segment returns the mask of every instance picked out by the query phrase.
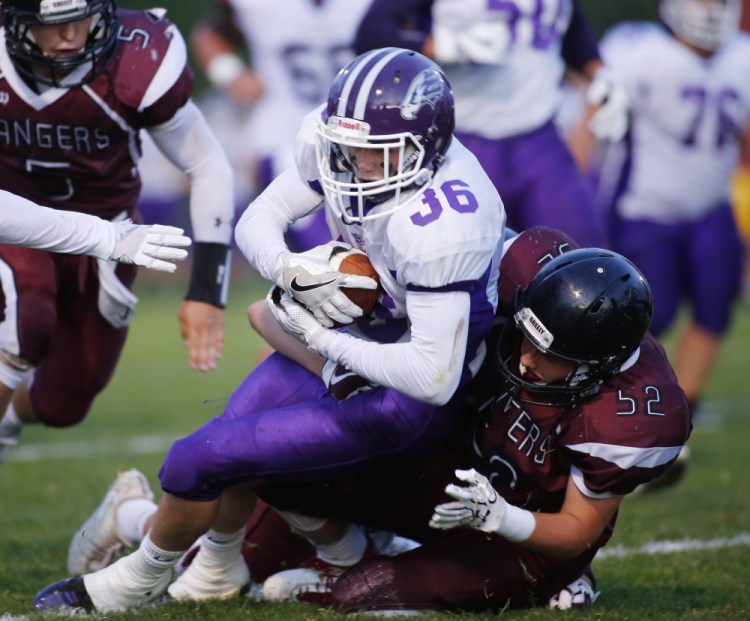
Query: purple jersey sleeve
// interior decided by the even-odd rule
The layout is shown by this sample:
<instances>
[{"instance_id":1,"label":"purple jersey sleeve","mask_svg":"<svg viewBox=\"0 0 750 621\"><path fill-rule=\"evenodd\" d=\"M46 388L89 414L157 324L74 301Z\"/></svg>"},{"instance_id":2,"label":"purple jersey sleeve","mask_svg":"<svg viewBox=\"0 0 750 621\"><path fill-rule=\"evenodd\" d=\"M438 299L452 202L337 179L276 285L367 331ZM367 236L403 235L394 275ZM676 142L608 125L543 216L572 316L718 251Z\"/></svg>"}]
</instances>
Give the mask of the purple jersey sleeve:
<instances>
[{"instance_id":1,"label":"purple jersey sleeve","mask_svg":"<svg viewBox=\"0 0 750 621\"><path fill-rule=\"evenodd\" d=\"M357 32L354 43L355 53L360 54L373 49L391 46L414 50L421 52L425 41L431 29L431 12L432 0L374 0L364 17Z\"/></svg>"},{"instance_id":2,"label":"purple jersey sleeve","mask_svg":"<svg viewBox=\"0 0 750 621\"><path fill-rule=\"evenodd\" d=\"M561 53L566 64L577 71L582 72L584 68L590 61L600 59L597 43L597 39L590 23L583 13L578 0L573 0L573 11L569 26L563 38Z\"/></svg>"}]
</instances>

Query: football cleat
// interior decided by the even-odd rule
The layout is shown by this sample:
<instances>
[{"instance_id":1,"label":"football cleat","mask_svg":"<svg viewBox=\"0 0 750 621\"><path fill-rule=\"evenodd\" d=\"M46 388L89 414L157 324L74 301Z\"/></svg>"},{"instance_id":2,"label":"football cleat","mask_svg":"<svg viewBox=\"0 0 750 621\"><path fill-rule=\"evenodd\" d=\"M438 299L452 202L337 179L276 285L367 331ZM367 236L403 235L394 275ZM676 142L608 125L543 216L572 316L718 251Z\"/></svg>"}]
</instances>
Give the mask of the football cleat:
<instances>
[{"instance_id":1,"label":"football cleat","mask_svg":"<svg viewBox=\"0 0 750 621\"><path fill-rule=\"evenodd\" d=\"M33 600L33 606L38 609L51 611L52 610L67 609L73 612L94 612L94 606L85 588L82 576L76 576L51 584L40 591Z\"/></svg>"},{"instance_id":2,"label":"football cleat","mask_svg":"<svg viewBox=\"0 0 750 621\"><path fill-rule=\"evenodd\" d=\"M78 530L73 537L69 547L68 560L68 570L70 574L80 575L100 570L111 563L115 554L124 547L130 546L134 543L118 537L116 522L117 509L124 501L136 499L154 500L147 478L139 470L132 469L121 473L110 487L102 501L95 511Z\"/></svg>"},{"instance_id":3,"label":"football cleat","mask_svg":"<svg viewBox=\"0 0 750 621\"><path fill-rule=\"evenodd\" d=\"M336 580L352 566L341 566L333 564L314 556L307 559L299 568L279 572L267 578L262 587L263 599L271 601L295 601L313 604L323 607L329 607L333 604L332 590ZM375 547L372 541L368 537L368 543L362 558L366 558L376 554Z\"/></svg>"},{"instance_id":4,"label":"football cleat","mask_svg":"<svg viewBox=\"0 0 750 621\"><path fill-rule=\"evenodd\" d=\"M581 610L590 607L596 600L600 594L600 591L596 591L596 585L594 576L590 566L589 566L581 577L572 582L549 600L548 604L548 608L552 610L571 610L569 609Z\"/></svg>"}]
</instances>

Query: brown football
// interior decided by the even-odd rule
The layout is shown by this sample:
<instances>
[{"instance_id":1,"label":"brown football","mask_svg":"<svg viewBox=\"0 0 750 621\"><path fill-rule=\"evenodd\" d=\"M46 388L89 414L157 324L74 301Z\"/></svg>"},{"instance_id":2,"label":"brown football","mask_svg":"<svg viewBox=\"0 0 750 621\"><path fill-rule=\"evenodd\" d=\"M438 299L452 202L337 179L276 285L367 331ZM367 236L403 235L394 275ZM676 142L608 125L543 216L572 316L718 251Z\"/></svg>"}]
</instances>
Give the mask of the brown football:
<instances>
[{"instance_id":1,"label":"brown football","mask_svg":"<svg viewBox=\"0 0 750 621\"><path fill-rule=\"evenodd\" d=\"M380 283L378 275L365 253L357 249L348 249L333 253L328 263L332 268L342 273L367 276ZM341 291L346 294L349 299L363 310L363 317L367 316L372 312L381 292L380 285L378 288L371 290L358 288L342 287Z\"/></svg>"}]
</instances>

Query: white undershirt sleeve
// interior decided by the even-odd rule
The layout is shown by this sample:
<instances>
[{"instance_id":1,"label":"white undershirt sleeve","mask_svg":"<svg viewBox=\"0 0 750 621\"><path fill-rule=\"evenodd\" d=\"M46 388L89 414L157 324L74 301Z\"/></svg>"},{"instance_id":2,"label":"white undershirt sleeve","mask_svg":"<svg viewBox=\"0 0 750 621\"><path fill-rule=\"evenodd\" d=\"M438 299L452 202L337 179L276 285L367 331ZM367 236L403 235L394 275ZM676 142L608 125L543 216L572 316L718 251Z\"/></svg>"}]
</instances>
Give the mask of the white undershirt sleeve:
<instances>
[{"instance_id":1,"label":"white undershirt sleeve","mask_svg":"<svg viewBox=\"0 0 750 621\"><path fill-rule=\"evenodd\" d=\"M2 223L0 227L0 242L62 253L91 255L101 259L109 259L114 249L116 235L111 223L89 214L58 210L40 206L33 202L5 191L0 191L0 211Z\"/></svg>"},{"instance_id":2,"label":"white undershirt sleeve","mask_svg":"<svg viewBox=\"0 0 750 621\"><path fill-rule=\"evenodd\" d=\"M289 251L284 240L284 234L291 223L315 210L322 205L322 197L308 186L295 169L290 169L280 175L252 202L241 216L235 229L235 239L239 248L250 264L264 277L272 281L276 278L274 272L279 256L283 253Z\"/></svg>"},{"instance_id":3,"label":"white undershirt sleeve","mask_svg":"<svg viewBox=\"0 0 750 621\"><path fill-rule=\"evenodd\" d=\"M453 395L461 378L467 342L470 305L470 298L467 292L456 291L452 292L409 292L406 297L407 311L411 324L411 332L409 341L391 344L383 344L367 341L332 330L322 330L311 345L322 355L343 365L374 383L392 388L420 400L437 405L445 404Z\"/></svg>"},{"instance_id":4,"label":"white undershirt sleeve","mask_svg":"<svg viewBox=\"0 0 750 621\"><path fill-rule=\"evenodd\" d=\"M199 242L230 244L234 206L232 169L224 152L202 113L192 101L188 101L168 122L147 129L158 148L173 164L187 175L190 181L190 213L194 241Z\"/></svg>"}]
</instances>

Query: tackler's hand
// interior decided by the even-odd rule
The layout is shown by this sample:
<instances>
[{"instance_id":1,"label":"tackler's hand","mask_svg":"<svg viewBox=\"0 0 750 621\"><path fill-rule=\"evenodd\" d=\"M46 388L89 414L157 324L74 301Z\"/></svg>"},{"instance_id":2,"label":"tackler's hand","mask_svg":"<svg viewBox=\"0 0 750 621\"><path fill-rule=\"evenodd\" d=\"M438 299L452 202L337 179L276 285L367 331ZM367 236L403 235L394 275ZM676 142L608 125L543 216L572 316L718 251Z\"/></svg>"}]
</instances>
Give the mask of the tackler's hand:
<instances>
[{"instance_id":1,"label":"tackler's hand","mask_svg":"<svg viewBox=\"0 0 750 621\"><path fill-rule=\"evenodd\" d=\"M507 503L496 491L485 476L472 469L455 471L456 476L459 480L469 483L466 487L450 484L446 486L445 492L457 501L440 504L436 506L429 525L437 529L448 529L461 526L465 526L488 532L494 532L499 529L506 509Z\"/></svg>"},{"instance_id":2,"label":"tackler's hand","mask_svg":"<svg viewBox=\"0 0 750 621\"><path fill-rule=\"evenodd\" d=\"M314 345L314 339L323 330L327 329L314 315L298 303L287 293L277 286L273 286L266 297L266 306L284 331L298 339L310 349L316 351Z\"/></svg>"}]
</instances>

